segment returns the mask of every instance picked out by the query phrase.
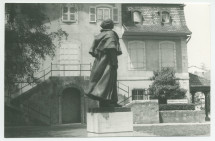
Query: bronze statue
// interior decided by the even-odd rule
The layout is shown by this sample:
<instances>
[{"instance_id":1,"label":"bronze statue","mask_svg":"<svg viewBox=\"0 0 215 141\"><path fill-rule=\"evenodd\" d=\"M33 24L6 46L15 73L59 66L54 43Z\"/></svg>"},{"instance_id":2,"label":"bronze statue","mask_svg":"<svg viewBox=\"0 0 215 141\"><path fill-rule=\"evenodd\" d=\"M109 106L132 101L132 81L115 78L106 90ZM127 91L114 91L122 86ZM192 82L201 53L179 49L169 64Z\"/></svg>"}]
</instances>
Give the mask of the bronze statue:
<instances>
[{"instance_id":1,"label":"bronze statue","mask_svg":"<svg viewBox=\"0 0 215 141\"><path fill-rule=\"evenodd\" d=\"M108 19L103 21L100 26L102 27L101 32L99 35L95 36L95 38L92 46L89 52L95 58L90 77L89 87L89 91L86 95L91 98L95 100L98 100L99 102L100 107L119 107L121 106L117 104L118 99L117 92L117 73L118 63L117 56L122 54L122 53L119 42L119 38L116 32L113 31L114 24L112 20Z\"/></svg>"}]
</instances>

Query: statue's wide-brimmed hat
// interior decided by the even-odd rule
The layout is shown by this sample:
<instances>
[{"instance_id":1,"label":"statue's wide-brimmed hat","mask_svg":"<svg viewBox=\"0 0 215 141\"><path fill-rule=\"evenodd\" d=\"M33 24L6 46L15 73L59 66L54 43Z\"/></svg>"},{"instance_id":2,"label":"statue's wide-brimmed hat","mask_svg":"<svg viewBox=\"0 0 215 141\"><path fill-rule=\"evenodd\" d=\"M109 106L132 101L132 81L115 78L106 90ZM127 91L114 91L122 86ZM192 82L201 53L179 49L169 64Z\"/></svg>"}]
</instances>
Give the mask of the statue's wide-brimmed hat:
<instances>
[{"instance_id":1,"label":"statue's wide-brimmed hat","mask_svg":"<svg viewBox=\"0 0 215 141\"><path fill-rule=\"evenodd\" d=\"M101 24L100 26L104 29L113 29L114 25L113 21L110 19L106 19L108 20L104 20Z\"/></svg>"}]
</instances>

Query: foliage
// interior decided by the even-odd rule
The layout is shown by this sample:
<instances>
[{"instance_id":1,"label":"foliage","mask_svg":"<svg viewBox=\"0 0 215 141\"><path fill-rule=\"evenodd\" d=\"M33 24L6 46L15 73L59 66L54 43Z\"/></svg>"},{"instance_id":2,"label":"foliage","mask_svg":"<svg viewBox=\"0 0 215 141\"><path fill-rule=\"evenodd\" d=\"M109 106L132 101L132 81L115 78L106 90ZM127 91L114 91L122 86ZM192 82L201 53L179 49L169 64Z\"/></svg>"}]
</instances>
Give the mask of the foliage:
<instances>
[{"instance_id":1,"label":"foliage","mask_svg":"<svg viewBox=\"0 0 215 141\"><path fill-rule=\"evenodd\" d=\"M195 104L159 104L159 111L174 110L195 110Z\"/></svg>"},{"instance_id":2,"label":"foliage","mask_svg":"<svg viewBox=\"0 0 215 141\"><path fill-rule=\"evenodd\" d=\"M160 71L154 71L154 76L150 79L154 81L153 82L151 86L149 88L149 94L150 94L152 99L159 99L159 102L162 103L166 103L166 100L169 99L182 99L185 97L186 91L185 89L180 88L180 85L176 78L174 70L170 68L162 68L162 70Z\"/></svg>"},{"instance_id":3,"label":"foliage","mask_svg":"<svg viewBox=\"0 0 215 141\"><path fill-rule=\"evenodd\" d=\"M15 4L9 3L5 5L6 12L5 33L5 85L7 89L14 87L16 82L25 81L29 82L37 79L33 75L39 68L41 60L45 60L47 56L54 57L56 47L62 38L69 36L66 32L59 28L52 32L49 32L47 24L48 18L44 13L44 6L40 4Z\"/></svg>"}]
</instances>

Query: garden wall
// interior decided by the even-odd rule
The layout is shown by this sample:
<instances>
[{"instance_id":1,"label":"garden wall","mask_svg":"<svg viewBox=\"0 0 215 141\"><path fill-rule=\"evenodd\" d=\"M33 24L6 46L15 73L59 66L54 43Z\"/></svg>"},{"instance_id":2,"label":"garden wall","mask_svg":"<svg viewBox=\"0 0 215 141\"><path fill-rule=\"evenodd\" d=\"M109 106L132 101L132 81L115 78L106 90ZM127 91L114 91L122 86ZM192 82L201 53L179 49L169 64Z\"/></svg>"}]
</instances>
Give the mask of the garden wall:
<instances>
[{"instance_id":1,"label":"garden wall","mask_svg":"<svg viewBox=\"0 0 215 141\"><path fill-rule=\"evenodd\" d=\"M131 108L131 110L133 113L133 123L136 124L146 124L159 123L159 111L158 100L139 100L137 101L135 100L125 106Z\"/></svg>"},{"instance_id":2,"label":"garden wall","mask_svg":"<svg viewBox=\"0 0 215 141\"><path fill-rule=\"evenodd\" d=\"M201 122L199 123L205 122L205 115L204 111L188 110L175 110L171 111L160 111L159 113L160 119L160 123L194 123Z\"/></svg>"}]
</instances>

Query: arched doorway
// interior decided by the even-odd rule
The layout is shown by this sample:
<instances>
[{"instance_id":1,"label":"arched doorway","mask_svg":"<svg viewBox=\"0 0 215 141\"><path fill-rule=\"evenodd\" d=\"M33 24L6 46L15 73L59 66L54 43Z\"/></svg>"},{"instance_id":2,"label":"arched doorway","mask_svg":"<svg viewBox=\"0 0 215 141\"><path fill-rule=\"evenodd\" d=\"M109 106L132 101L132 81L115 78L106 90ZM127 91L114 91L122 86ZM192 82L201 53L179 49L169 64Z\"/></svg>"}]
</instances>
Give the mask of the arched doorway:
<instances>
[{"instance_id":1,"label":"arched doorway","mask_svg":"<svg viewBox=\"0 0 215 141\"><path fill-rule=\"evenodd\" d=\"M70 123L80 123L81 121L81 98L80 91L78 89L72 88L68 88L64 90L62 94L62 98L61 102L62 106L62 122L63 124Z\"/></svg>"}]
</instances>

